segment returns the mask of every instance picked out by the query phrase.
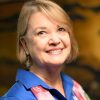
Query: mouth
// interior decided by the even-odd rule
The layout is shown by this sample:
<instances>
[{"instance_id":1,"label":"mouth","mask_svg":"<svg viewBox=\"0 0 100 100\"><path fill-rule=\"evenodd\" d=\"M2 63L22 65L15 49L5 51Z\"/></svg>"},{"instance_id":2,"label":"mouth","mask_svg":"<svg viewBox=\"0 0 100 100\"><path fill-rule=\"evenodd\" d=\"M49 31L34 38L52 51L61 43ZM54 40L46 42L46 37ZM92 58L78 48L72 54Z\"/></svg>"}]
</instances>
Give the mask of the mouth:
<instances>
[{"instance_id":1,"label":"mouth","mask_svg":"<svg viewBox=\"0 0 100 100\"><path fill-rule=\"evenodd\" d=\"M53 55L58 55L62 53L63 49L64 48L52 48L54 49L47 50L46 53Z\"/></svg>"}]
</instances>

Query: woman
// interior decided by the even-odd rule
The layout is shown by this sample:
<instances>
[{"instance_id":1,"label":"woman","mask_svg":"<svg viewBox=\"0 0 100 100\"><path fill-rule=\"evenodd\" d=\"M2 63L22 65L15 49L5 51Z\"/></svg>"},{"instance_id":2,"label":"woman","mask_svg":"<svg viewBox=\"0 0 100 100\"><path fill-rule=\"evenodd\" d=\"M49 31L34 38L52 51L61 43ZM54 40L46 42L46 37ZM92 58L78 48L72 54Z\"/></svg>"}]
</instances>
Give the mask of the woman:
<instances>
[{"instance_id":1,"label":"woman","mask_svg":"<svg viewBox=\"0 0 100 100\"><path fill-rule=\"evenodd\" d=\"M61 7L55 3L51 1L47 0L33 0L26 3L25 3L20 14L18 22L18 37L17 52L18 58L21 63L26 64L26 65L29 70L29 71L24 70L20 69L18 70L16 78L16 82L11 88L1 99L2 100L54 100L89 100L88 96L86 95L84 91L79 84L72 79L68 76L63 73L62 72L64 62L65 62L69 63L77 57L78 51L76 42L73 36L73 33L71 24L69 16L66 13Z\"/></svg>"}]
</instances>

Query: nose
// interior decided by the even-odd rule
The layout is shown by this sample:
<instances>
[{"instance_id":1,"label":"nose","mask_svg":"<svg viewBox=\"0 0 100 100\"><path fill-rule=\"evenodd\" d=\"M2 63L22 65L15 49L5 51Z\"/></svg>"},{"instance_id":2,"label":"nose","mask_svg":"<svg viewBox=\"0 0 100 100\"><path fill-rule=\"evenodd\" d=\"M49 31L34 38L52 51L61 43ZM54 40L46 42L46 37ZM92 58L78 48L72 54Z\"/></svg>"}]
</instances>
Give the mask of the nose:
<instances>
[{"instance_id":1,"label":"nose","mask_svg":"<svg viewBox=\"0 0 100 100\"><path fill-rule=\"evenodd\" d=\"M53 46L60 44L61 40L60 39L57 35L58 34L53 34L51 35L50 36L49 41L49 45L55 45Z\"/></svg>"}]
</instances>

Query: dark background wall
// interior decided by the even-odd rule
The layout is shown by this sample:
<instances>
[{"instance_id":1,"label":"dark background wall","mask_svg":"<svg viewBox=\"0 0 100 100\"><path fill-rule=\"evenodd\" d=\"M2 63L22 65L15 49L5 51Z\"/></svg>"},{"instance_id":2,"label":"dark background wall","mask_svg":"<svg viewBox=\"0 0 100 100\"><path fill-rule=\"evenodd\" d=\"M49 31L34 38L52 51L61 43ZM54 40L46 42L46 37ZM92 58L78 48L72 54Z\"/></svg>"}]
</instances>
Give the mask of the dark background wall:
<instances>
[{"instance_id":1,"label":"dark background wall","mask_svg":"<svg viewBox=\"0 0 100 100\"><path fill-rule=\"evenodd\" d=\"M78 58L76 61L69 64L67 65L66 63L66 67L64 71L71 76L81 84L93 100L100 100L100 77L99 79L100 73L100 1L98 0L73 0L54 0L57 2L67 11L71 18L73 23L74 29L74 33L78 43L80 53ZM16 32L17 22L20 10L22 5L25 0L0 0L0 95L3 95L10 87L15 81L15 76L16 72L19 67L23 67L25 66L21 66L17 60L16 55L16 36L17 36Z\"/></svg>"}]
</instances>

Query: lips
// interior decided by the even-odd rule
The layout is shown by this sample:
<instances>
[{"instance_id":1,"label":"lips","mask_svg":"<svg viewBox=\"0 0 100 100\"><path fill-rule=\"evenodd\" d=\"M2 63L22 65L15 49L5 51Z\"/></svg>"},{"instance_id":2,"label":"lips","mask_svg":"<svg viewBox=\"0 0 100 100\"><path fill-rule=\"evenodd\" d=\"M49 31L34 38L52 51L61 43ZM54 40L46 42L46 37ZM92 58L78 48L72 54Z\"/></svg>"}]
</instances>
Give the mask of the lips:
<instances>
[{"instance_id":1,"label":"lips","mask_svg":"<svg viewBox=\"0 0 100 100\"><path fill-rule=\"evenodd\" d=\"M52 48L52 49L45 51L48 53L52 55L57 55L62 53L63 48Z\"/></svg>"}]
</instances>

